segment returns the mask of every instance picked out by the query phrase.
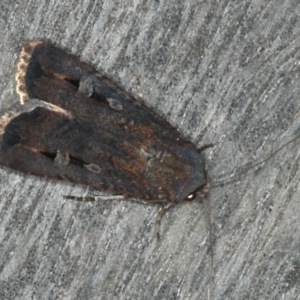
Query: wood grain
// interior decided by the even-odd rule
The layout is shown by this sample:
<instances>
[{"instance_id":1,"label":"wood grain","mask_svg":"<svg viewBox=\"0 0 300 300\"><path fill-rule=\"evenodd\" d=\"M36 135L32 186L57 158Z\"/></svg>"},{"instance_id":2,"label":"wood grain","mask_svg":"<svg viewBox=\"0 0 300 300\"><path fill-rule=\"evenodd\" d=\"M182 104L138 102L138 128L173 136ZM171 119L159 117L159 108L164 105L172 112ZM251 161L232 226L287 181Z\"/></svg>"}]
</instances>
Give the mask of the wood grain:
<instances>
[{"instance_id":1,"label":"wood grain","mask_svg":"<svg viewBox=\"0 0 300 300\"><path fill-rule=\"evenodd\" d=\"M208 197L212 219L214 262L214 284L209 282L211 266L207 225L204 204L196 202L178 206L168 213L162 224L162 243L157 244L154 234L154 225L159 206L117 201L87 204L64 200L63 195L86 195L89 191L84 187L22 175L1 166L0 229L0 299L207 299L208 289L212 299L300 299L300 231L299 140L291 144L260 168L226 184L212 188ZM2 0L0 5L1 67L0 79L1 93L0 109L2 113L19 100L15 90L15 74L19 52L24 41L41 38L50 40L58 46L67 49L108 76L134 96L141 95L145 103L174 125L185 137L199 146L213 142L215 147L205 151L208 175L212 179L218 179L247 164L266 157L299 133L300 93L300 26L299 22L300 4L296 1L172 1L91 1L12 1Z\"/></svg>"}]
</instances>

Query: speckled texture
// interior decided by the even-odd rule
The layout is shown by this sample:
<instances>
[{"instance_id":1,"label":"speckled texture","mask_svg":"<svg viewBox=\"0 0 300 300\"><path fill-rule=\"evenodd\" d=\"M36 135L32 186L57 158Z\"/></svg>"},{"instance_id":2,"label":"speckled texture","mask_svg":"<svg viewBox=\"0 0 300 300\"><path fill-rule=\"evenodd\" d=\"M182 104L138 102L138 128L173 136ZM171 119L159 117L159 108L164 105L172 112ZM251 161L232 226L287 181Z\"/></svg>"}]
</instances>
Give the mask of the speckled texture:
<instances>
[{"instance_id":1,"label":"speckled texture","mask_svg":"<svg viewBox=\"0 0 300 300\"><path fill-rule=\"evenodd\" d=\"M208 288L212 299L300 299L300 259L299 140L286 148L262 167L228 184L212 189L208 197L212 215L214 236L213 240L215 281L209 286L210 261L209 244L204 205L196 202L179 206L168 213L162 224L163 243L157 244L154 235L154 223L159 207L129 202L80 203L64 200L63 195L86 195L87 188L23 175L1 167L0 228L0 299L206 299ZM188 139L199 146L214 142L216 148L205 150L209 178L217 179L250 162L263 158L299 133L300 91L300 1L169 1L60 1L14 1L2 0L0 4L1 69L0 78L1 95L0 108L2 112L19 100L15 90L15 74L19 52L24 41L45 38L69 50L105 74L136 97L140 93L146 104L168 120Z\"/></svg>"}]
</instances>

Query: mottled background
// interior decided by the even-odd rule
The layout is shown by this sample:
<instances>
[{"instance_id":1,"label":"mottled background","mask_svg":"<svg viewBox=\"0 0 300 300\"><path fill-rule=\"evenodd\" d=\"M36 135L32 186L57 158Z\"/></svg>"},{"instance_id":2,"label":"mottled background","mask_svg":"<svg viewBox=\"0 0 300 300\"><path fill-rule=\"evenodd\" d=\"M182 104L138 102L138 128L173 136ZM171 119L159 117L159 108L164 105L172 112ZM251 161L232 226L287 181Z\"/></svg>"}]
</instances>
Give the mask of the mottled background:
<instances>
[{"instance_id":1,"label":"mottled background","mask_svg":"<svg viewBox=\"0 0 300 300\"><path fill-rule=\"evenodd\" d=\"M208 197L212 221L214 261L214 283L209 280L211 266L208 229L204 204L198 201L180 205L167 214L163 220L161 229L163 240L159 245L154 236L155 219L160 207L131 202L117 202L81 203L63 199L63 195L87 195L90 188L27 176L1 166L0 187L0 299L207 299L209 291L211 299L300 299L300 260L299 139L261 167L227 184L212 188ZM215 147L205 151L208 175L212 180L227 176L244 165L264 158L300 133L300 81L300 2L296 0L250 1L187 0L129 1L92 0L72 1L48 0L14 1L0 0L0 88L1 92L0 111L3 112L19 100L15 87L16 66L20 49L25 41L40 38L47 39L79 56L135 96L140 95L147 105L164 117L188 139L198 146L214 142Z\"/></svg>"}]
</instances>

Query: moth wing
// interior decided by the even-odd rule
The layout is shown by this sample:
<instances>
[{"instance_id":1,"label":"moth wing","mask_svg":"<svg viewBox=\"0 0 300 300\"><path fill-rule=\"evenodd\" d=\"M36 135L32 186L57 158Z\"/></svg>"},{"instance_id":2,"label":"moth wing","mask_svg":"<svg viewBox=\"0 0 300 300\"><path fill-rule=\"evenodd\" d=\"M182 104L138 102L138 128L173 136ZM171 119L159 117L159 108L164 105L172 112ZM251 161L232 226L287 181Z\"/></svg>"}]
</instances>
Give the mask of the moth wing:
<instances>
[{"instance_id":1,"label":"moth wing","mask_svg":"<svg viewBox=\"0 0 300 300\"><path fill-rule=\"evenodd\" d=\"M25 45L22 51L18 76L18 90L22 97L23 102L31 102L33 98L43 100L41 103L47 103L27 110L0 124L3 129L0 156L0 160L3 164L26 173L79 183L155 202L164 201L178 201L182 200L206 182L204 160L193 144L184 140L178 132L170 124L140 102L129 95L85 63L50 44L40 41L35 41Z\"/></svg>"}]
</instances>

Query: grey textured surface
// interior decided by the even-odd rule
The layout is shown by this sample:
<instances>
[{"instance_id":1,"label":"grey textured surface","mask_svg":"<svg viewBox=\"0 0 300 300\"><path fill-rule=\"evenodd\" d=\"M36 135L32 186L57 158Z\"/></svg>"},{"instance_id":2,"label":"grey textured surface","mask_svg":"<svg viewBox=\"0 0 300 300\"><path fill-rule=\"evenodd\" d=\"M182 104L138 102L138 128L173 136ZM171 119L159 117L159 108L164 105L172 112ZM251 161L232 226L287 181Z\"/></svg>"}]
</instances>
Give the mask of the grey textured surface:
<instances>
[{"instance_id":1,"label":"grey textured surface","mask_svg":"<svg viewBox=\"0 0 300 300\"><path fill-rule=\"evenodd\" d=\"M228 184L213 188L208 197L213 222L214 282L210 287L209 276L211 266L204 204L194 202L176 207L164 218L161 229L164 241L157 245L154 235L154 221L160 207L128 202L81 203L64 200L63 195L85 195L89 188L27 176L1 167L0 212L0 299L206 299L208 289L212 299L300 299L300 222L299 149L300 141L296 141L260 168ZM1 69L0 76L1 97L0 108L2 112L18 101L14 79L19 51L24 41L40 38L49 39L58 46L68 49L106 75L133 95L142 94L146 104L170 121L185 137L199 146L214 142L216 147L205 152L208 174L213 179L217 179L246 164L265 157L299 133L300 93L300 2L295 0L255 1L173 1L109 1L67 1L49 0L16 1L0 0Z\"/></svg>"}]
</instances>

